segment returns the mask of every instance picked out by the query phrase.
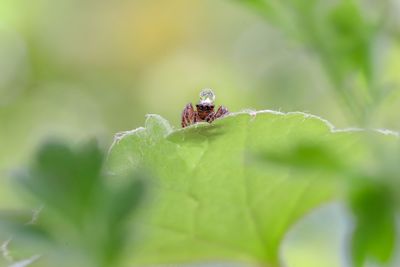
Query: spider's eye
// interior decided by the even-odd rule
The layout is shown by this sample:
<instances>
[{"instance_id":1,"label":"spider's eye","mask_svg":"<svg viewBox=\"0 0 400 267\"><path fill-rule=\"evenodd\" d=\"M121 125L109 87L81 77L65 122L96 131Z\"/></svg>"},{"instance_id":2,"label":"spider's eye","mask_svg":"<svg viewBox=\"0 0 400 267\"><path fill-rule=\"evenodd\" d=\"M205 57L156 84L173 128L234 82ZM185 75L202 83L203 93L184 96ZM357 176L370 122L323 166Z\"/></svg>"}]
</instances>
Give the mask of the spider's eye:
<instances>
[{"instance_id":1,"label":"spider's eye","mask_svg":"<svg viewBox=\"0 0 400 267\"><path fill-rule=\"evenodd\" d=\"M214 109L214 108L213 104L211 107L210 105L210 110Z\"/></svg>"}]
</instances>

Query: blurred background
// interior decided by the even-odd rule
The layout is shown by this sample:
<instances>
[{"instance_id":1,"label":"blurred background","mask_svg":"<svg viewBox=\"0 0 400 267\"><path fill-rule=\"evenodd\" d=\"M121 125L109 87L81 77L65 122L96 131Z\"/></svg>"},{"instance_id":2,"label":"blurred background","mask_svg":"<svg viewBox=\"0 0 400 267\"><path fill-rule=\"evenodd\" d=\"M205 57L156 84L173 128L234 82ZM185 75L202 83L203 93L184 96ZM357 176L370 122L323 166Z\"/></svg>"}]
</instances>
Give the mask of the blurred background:
<instances>
[{"instance_id":1,"label":"blurred background","mask_svg":"<svg viewBox=\"0 0 400 267\"><path fill-rule=\"evenodd\" d=\"M247 109L271 109L283 111L305 111L325 118L339 128L363 126L367 115L368 127L400 130L398 115L400 104L400 1L348 1L359 3L355 17L351 12L339 21L321 25L317 32L330 32L329 25L335 25L340 33L339 39L335 37L321 39L336 46L330 49L305 35L296 18L303 10L283 10L278 3L274 9L282 11L278 19L261 6L269 1L209 0L117 0L113 1L99 0L0 0L0 208L20 208L20 197L11 186L10 171L27 162L36 148L47 138L57 136L75 143L94 137L107 148L116 132L133 129L143 125L145 114L155 113L167 118L176 128L180 127L180 114L185 104L197 101L200 90L206 87L213 88L217 96L217 105L222 104L232 111ZM342 97L338 85L346 85L354 91L352 95L362 95L362 109L372 103L363 120L354 119L348 109L349 104ZM302 1L302 7L315 5L321 18L342 0ZM368 70L362 71L363 46L347 47L354 32L360 33L361 44L368 44ZM347 55L342 50L354 55L362 54L352 62L336 64L336 70L350 65L343 75L334 71L336 63L329 59ZM369 90L365 84L371 85L380 96L365 96L364 92ZM368 72L367 78L359 76Z\"/></svg>"}]
</instances>

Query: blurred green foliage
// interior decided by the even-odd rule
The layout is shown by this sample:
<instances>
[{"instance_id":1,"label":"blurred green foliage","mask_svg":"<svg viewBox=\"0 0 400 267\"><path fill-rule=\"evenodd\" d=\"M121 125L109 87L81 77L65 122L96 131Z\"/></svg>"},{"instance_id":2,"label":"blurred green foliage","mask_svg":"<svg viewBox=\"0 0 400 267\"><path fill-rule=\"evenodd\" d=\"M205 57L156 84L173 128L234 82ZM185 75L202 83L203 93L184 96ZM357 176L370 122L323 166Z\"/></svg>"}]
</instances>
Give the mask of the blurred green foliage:
<instances>
[{"instance_id":1,"label":"blurred green foliage","mask_svg":"<svg viewBox=\"0 0 400 267\"><path fill-rule=\"evenodd\" d=\"M389 262L393 256L393 252L395 248L396 230L394 200L392 198L393 192L384 185L371 182L365 179L361 179L352 189L350 203L352 210L356 218L356 224L352 241L353 262L355 267L364 266L368 259L376 262L383 263Z\"/></svg>"},{"instance_id":2,"label":"blurred green foliage","mask_svg":"<svg viewBox=\"0 0 400 267\"><path fill-rule=\"evenodd\" d=\"M129 233L133 230L131 223L127 228L127 223L143 199L145 186L143 174L127 175L127 183L111 186L106 185L102 171L104 155L95 142L91 142L74 149L59 142L50 142L41 147L31 167L23 174L19 174L19 179L23 187L29 191L34 197L35 203L41 203L43 208L35 214L33 220L26 216L4 215L0 217L0 222L9 227L1 230L10 229L9 236L14 236L11 242L18 242L19 238L30 236L34 242L45 242L47 246L35 252L47 254L49 250L56 250L65 251L66 262L58 262L62 258L56 258L54 262L49 262L47 266L76 266L85 262L85 266L117 266L127 241L130 237ZM67 256L75 254L76 259Z\"/></svg>"},{"instance_id":3,"label":"blurred green foliage","mask_svg":"<svg viewBox=\"0 0 400 267\"><path fill-rule=\"evenodd\" d=\"M311 50L313 54L320 62L332 84L332 88L347 107L349 116L359 124L368 126L374 111L387 93L385 89L386 85L380 76L382 70L376 67L379 63L382 51L375 46L386 30L383 25L387 17L387 10L390 5L389 1L381 1L368 8L377 8L373 18L367 14L365 4L356 0L342 0L327 4L326 1L312 0L288 0L284 1L272 0L243 0L242 2L251 4L278 28L282 30L289 36L296 39Z\"/></svg>"}]
</instances>

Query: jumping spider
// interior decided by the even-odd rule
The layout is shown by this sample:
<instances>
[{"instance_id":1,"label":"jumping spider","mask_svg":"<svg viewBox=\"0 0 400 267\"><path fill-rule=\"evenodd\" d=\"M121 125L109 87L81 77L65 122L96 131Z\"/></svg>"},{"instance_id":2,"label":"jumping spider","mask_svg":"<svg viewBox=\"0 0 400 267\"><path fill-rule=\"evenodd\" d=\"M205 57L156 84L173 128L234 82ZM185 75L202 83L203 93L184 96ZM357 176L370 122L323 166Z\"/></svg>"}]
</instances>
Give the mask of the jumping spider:
<instances>
[{"instance_id":1,"label":"jumping spider","mask_svg":"<svg viewBox=\"0 0 400 267\"><path fill-rule=\"evenodd\" d=\"M204 89L200 94L200 102L196 106L196 111L193 107L192 103L187 104L182 113L182 129L190 125L200 122L206 122L210 123L217 119L222 117L228 114L229 112L224 106L220 106L216 112L214 112L214 105L215 95L211 89Z\"/></svg>"}]
</instances>

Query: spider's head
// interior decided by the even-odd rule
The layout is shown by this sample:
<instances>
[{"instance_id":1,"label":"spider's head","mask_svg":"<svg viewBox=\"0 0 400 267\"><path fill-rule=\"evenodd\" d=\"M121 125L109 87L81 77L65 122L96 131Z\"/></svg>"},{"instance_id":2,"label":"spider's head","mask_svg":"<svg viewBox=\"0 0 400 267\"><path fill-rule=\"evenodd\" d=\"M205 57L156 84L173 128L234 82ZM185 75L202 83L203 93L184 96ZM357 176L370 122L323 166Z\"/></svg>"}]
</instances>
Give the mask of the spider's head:
<instances>
[{"instance_id":1,"label":"spider's head","mask_svg":"<svg viewBox=\"0 0 400 267\"><path fill-rule=\"evenodd\" d=\"M211 89L203 89L200 94L200 100L199 104L196 105L197 109L197 112L200 118L200 119L205 120L208 115L213 112L214 112L214 107L215 95Z\"/></svg>"},{"instance_id":2,"label":"spider's head","mask_svg":"<svg viewBox=\"0 0 400 267\"><path fill-rule=\"evenodd\" d=\"M197 112L201 120L205 120L208 115L213 112L214 112L214 105L212 104L203 104L201 103L196 105L197 109Z\"/></svg>"}]
</instances>

